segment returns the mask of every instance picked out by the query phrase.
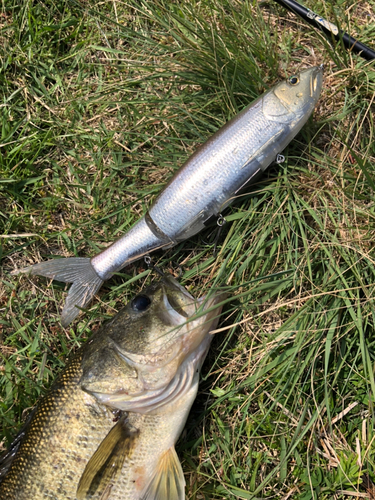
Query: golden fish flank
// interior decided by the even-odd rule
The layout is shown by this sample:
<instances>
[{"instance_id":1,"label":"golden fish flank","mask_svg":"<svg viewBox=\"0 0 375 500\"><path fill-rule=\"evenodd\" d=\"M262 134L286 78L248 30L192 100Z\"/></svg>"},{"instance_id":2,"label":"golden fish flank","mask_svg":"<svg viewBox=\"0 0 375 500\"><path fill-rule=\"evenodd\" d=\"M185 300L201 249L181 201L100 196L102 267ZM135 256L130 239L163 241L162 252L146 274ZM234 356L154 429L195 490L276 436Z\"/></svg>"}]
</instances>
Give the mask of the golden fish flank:
<instances>
[{"instance_id":1,"label":"golden fish flank","mask_svg":"<svg viewBox=\"0 0 375 500\"><path fill-rule=\"evenodd\" d=\"M41 401L34 412L30 422L7 455L0 459L0 499L5 500L55 499L74 500L90 499L95 500L183 500L185 496L185 484L182 469L174 448L197 392L199 372L211 341L210 331L216 326L221 309L219 303L223 295L216 294L207 299L196 300L172 278L167 277L138 296L97 332L90 339L69 362L46 396Z\"/></svg>"}]
</instances>

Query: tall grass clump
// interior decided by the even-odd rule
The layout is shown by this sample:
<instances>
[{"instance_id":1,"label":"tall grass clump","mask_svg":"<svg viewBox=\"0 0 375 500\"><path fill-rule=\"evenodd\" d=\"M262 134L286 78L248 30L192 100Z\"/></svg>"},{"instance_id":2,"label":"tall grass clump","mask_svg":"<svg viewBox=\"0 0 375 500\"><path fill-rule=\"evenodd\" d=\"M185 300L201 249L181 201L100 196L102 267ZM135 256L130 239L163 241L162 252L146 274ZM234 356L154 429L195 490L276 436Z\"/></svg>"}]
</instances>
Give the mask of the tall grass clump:
<instances>
[{"instance_id":1,"label":"tall grass clump","mask_svg":"<svg viewBox=\"0 0 375 500\"><path fill-rule=\"evenodd\" d=\"M198 296L220 286L231 296L204 368L200 392L178 447L187 481L187 499L326 499L373 498L375 489L374 370L375 217L374 122L375 71L372 63L346 51L272 2L207 0L185 2L160 0L84 2L77 0L44 1L3 0L0 10L0 115L1 119L0 160L1 281L0 290L0 413L2 448L9 444L40 395L44 393L69 356L107 318L154 277L141 260L129 266L104 285L84 315L64 330L58 320L66 294L65 285L40 278L12 277L10 271L54 256L93 255L123 233L140 217L169 178L206 139L247 104L278 81L306 66L325 64L323 93L312 118L285 151L285 163L270 168L267 174L225 212L227 222L217 240L212 228L172 249L152 255L159 268L179 276L180 282ZM303 3L371 47L374 39L374 1L324 3L310 0Z\"/></svg>"}]
</instances>

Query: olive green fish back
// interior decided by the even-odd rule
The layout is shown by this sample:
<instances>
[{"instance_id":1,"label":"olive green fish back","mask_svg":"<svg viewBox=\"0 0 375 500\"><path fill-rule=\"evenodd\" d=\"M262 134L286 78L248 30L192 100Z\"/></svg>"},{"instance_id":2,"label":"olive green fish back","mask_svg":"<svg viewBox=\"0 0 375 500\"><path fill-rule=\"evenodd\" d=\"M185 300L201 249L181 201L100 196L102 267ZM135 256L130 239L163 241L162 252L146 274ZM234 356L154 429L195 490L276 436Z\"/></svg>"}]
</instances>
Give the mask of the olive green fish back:
<instances>
[{"instance_id":1,"label":"olive green fish back","mask_svg":"<svg viewBox=\"0 0 375 500\"><path fill-rule=\"evenodd\" d=\"M73 391L81 375L81 369L82 351L80 350L73 358L52 386L52 390L40 402L32 420L21 443L17 453L12 463L10 470L0 485L0 498L8 500L17 499L15 494L21 483L24 487L26 495L27 484L30 480L30 476L31 468L37 468L45 457L39 452L41 443L46 439L45 431L54 412L62 407L66 404L72 390Z\"/></svg>"},{"instance_id":2,"label":"olive green fish back","mask_svg":"<svg viewBox=\"0 0 375 500\"><path fill-rule=\"evenodd\" d=\"M98 445L113 425L113 415L107 410L101 407L96 408L82 391L79 384L81 374L82 348L70 361L53 385L49 393L41 400L27 429L9 471L0 485L0 499L5 500L24 500L48 498L75 499L78 479L82 474L89 459Z\"/></svg>"}]
</instances>

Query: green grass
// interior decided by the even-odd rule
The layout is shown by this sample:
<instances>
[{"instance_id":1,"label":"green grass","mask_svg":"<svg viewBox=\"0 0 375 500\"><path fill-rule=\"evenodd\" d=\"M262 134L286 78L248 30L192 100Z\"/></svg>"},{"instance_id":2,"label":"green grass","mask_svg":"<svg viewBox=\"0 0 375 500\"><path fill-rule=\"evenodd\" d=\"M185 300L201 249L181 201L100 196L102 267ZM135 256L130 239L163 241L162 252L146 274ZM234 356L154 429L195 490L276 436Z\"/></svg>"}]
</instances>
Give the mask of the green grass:
<instances>
[{"instance_id":1,"label":"green grass","mask_svg":"<svg viewBox=\"0 0 375 500\"><path fill-rule=\"evenodd\" d=\"M232 298L203 370L201 389L178 447L186 476L188 499L275 498L289 500L368 498L375 489L374 368L375 273L373 243L375 232L374 109L375 75L374 66L338 47L333 50L324 37L272 2L209 0L183 2L153 1L104 2L4 0L0 10L0 208L2 272L0 290L0 435L5 448L40 395L44 393L73 350L153 278L141 260L124 269L101 288L98 297L70 328L63 330L58 319L66 294L64 285L36 278L10 276L9 271L58 255L92 255L126 231L144 212L165 183L202 142L259 94L300 67L325 63L324 90L313 117L285 151L286 163L273 167L256 186L225 212L228 223L219 238L217 256L206 242L209 231L154 257L155 263L165 271L182 272L180 281L195 294L226 284ZM346 0L334 3L307 0L303 3L373 47L375 29L373 0L355 4Z\"/></svg>"}]
</instances>

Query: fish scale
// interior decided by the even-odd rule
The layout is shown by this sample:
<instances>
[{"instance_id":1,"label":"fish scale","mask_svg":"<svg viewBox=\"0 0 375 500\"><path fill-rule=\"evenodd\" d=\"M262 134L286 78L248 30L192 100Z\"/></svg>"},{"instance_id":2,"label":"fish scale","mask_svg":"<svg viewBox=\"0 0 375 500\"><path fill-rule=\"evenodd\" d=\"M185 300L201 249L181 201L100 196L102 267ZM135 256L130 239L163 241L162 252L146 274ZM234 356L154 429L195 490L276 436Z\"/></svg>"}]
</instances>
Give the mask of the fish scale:
<instances>
[{"instance_id":1,"label":"fish scale","mask_svg":"<svg viewBox=\"0 0 375 500\"><path fill-rule=\"evenodd\" d=\"M83 351L80 349L52 386L47 396L42 399L21 443L10 470L0 485L0 499L5 500L22 500L56 498L71 500L76 499L76 485L72 479L82 475L84 468L91 456L93 448L97 447L107 434L113 425L113 413L104 407L99 410L93 398L83 392L79 385L79 381L82 374L81 364ZM85 404L91 399L93 406Z\"/></svg>"}]
</instances>

